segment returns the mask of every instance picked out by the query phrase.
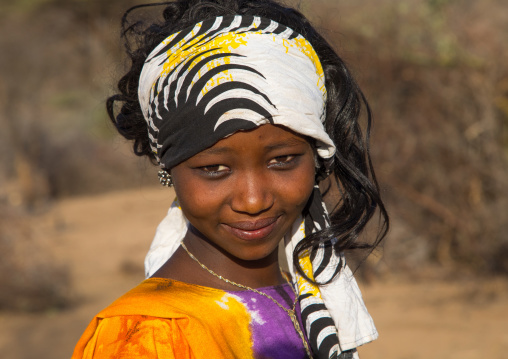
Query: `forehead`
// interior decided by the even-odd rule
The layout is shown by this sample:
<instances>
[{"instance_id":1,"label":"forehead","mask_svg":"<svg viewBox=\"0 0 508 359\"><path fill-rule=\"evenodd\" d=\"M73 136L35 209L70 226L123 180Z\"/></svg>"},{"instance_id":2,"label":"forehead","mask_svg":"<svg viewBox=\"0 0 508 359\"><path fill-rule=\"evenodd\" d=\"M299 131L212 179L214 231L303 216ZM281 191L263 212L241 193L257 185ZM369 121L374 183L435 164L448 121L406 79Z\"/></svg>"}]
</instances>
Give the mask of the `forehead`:
<instances>
[{"instance_id":1,"label":"forehead","mask_svg":"<svg viewBox=\"0 0 508 359\"><path fill-rule=\"evenodd\" d=\"M195 157L209 155L225 153L232 153L250 149L254 150L273 151L279 149L290 148L300 146L311 146L309 140L305 137L281 126L266 124L252 130L244 131L238 131L231 135L219 141L212 146L197 154Z\"/></svg>"}]
</instances>

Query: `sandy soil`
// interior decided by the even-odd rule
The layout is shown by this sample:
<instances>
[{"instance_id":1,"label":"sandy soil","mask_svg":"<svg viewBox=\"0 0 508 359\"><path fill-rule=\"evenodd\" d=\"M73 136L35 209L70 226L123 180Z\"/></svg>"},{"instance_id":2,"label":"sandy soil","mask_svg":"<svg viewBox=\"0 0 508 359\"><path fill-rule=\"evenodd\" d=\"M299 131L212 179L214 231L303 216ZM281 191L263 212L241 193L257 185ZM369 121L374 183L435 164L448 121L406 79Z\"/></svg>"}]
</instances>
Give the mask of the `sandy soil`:
<instances>
[{"instance_id":1,"label":"sandy soil","mask_svg":"<svg viewBox=\"0 0 508 359\"><path fill-rule=\"evenodd\" d=\"M143 279L142 263L157 224L163 217L173 195L165 188L144 188L90 197L68 199L57 204L48 212L36 219L36 225L52 245L57 256L68 264L71 272L76 303L71 309L35 314L0 313L0 357L13 359L44 358L69 358L75 343L93 315L117 297ZM361 285L366 302L380 333L380 339L362 348L360 352L363 359L390 358L411 359L424 358L499 359L508 358L508 282L498 279L483 281L469 279L456 282L429 280L412 281L393 275L368 285Z\"/></svg>"}]
</instances>

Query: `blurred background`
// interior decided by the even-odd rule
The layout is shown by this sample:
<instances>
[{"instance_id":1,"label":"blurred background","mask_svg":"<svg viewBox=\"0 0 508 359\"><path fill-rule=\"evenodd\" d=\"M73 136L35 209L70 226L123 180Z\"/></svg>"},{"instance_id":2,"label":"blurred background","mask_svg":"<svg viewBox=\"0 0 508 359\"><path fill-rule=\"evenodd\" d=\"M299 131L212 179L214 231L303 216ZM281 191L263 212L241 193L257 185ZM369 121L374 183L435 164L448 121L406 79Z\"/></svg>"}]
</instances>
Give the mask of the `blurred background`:
<instances>
[{"instance_id":1,"label":"blurred background","mask_svg":"<svg viewBox=\"0 0 508 359\"><path fill-rule=\"evenodd\" d=\"M361 349L362 358L506 358L508 342L508 2L504 0L310 0L289 2L306 14L349 64L371 105L374 115L371 152L393 225L381 251L371 256L357 273L368 305L381 334L380 340ZM119 36L120 17L129 6L149 1L119 0L0 0L0 352L8 358L70 358L73 346L94 314L143 278L143 259L155 229L173 198L170 191L159 187L155 169L147 161L135 158L128 143L118 137L105 114L105 98L115 92L116 82L128 67Z\"/></svg>"}]
</instances>

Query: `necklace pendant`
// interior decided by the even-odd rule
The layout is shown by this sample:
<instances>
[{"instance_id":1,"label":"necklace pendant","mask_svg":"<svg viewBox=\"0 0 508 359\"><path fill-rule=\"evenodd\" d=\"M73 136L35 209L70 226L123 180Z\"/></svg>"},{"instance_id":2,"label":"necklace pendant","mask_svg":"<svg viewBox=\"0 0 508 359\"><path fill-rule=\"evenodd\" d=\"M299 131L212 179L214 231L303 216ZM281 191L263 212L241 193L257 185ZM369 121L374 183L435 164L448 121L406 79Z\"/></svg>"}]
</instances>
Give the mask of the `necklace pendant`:
<instances>
[{"instance_id":1,"label":"necklace pendant","mask_svg":"<svg viewBox=\"0 0 508 359\"><path fill-rule=\"evenodd\" d=\"M298 320L295 313L292 310L289 314L290 317L293 324L297 330L298 331L302 330L300 328L300 326Z\"/></svg>"},{"instance_id":2,"label":"necklace pendant","mask_svg":"<svg viewBox=\"0 0 508 359\"><path fill-rule=\"evenodd\" d=\"M297 318L295 314L291 312L290 317L295 329L304 342L304 336Z\"/></svg>"},{"instance_id":3,"label":"necklace pendant","mask_svg":"<svg viewBox=\"0 0 508 359\"><path fill-rule=\"evenodd\" d=\"M300 337L302 341L307 354L310 359L311 355L310 350L306 341L302 330L300 324L294 311L289 311L288 314L293 324L296 331Z\"/></svg>"}]
</instances>

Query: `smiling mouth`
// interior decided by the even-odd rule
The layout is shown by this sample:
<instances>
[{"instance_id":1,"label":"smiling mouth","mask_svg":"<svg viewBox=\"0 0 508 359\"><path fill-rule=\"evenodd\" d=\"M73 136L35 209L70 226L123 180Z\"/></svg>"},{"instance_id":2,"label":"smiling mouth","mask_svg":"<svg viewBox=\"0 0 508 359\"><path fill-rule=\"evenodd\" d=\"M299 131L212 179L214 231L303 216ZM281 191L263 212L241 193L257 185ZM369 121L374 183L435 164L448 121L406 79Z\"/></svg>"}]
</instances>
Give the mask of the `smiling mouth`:
<instances>
[{"instance_id":1,"label":"smiling mouth","mask_svg":"<svg viewBox=\"0 0 508 359\"><path fill-rule=\"evenodd\" d=\"M277 217L266 218L254 221L244 221L231 223L227 224L223 223L224 228L229 232L243 240L257 240L262 239L270 235L276 226L281 215Z\"/></svg>"}]
</instances>

